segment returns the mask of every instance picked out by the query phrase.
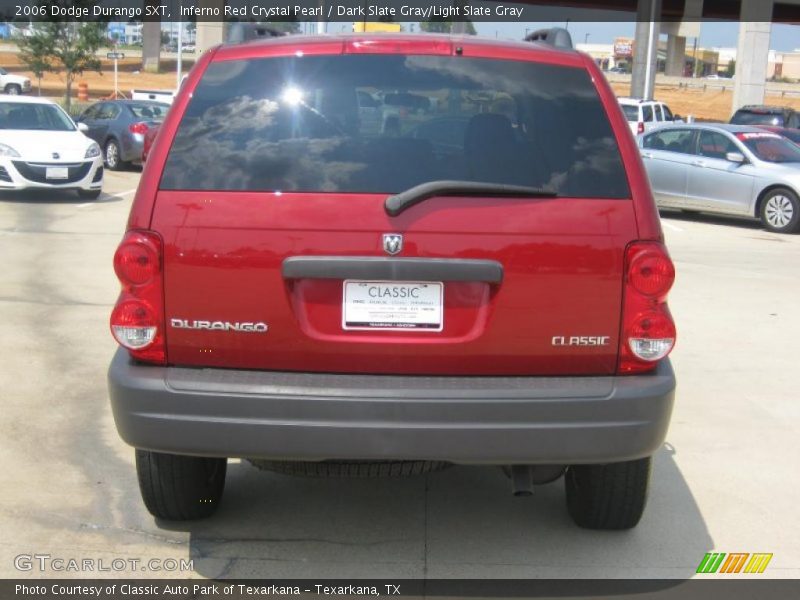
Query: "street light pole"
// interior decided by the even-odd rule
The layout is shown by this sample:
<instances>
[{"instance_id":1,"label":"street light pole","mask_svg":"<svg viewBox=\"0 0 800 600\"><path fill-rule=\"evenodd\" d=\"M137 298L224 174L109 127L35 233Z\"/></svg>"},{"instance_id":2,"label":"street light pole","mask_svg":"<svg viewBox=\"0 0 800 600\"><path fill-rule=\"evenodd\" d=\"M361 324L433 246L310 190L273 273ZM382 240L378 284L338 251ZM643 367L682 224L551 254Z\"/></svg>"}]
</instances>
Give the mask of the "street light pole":
<instances>
[{"instance_id":1,"label":"street light pole","mask_svg":"<svg viewBox=\"0 0 800 600\"><path fill-rule=\"evenodd\" d=\"M179 21L177 24L178 25L177 40L177 47L178 55L177 53L176 86L176 91L180 88L182 73L182 58L183 40L182 36L183 32L183 22Z\"/></svg>"},{"instance_id":2,"label":"street light pole","mask_svg":"<svg viewBox=\"0 0 800 600\"><path fill-rule=\"evenodd\" d=\"M586 33L585 36L584 40L584 44L585 46L588 42L588 38L590 37L590 33Z\"/></svg>"}]
</instances>

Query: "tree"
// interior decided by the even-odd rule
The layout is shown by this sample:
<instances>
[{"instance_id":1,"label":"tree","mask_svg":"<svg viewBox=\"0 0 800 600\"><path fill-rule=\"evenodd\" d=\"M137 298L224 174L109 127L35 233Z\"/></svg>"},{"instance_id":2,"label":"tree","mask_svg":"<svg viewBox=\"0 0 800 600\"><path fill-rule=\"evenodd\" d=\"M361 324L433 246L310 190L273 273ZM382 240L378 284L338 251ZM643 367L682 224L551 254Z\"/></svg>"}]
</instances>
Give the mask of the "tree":
<instances>
[{"instance_id":1,"label":"tree","mask_svg":"<svg viewBox=\"0 0 800 600\"><path fill-rule=\"evenodd\" d=\"M39 67L50 72L59 73L64 72L66 82L65 107L68 111L71 104L71 90L75 79L85 71L92 70L100 73L101 63L95 54L99 49L107 45L106 30L106 23L50 22L35 23L30 36L21 37L16 41L22 56L37 56Z\"/></svg>"},{"instance_id":2,"label":"tree","mask_svg":"<svg viewBox=\"0 0 800 600\"><path fill-rule=\"evenodd\" d=\"M736 70L736 61L732 59L728 63L726 70L726 76L729 78L733 78L735 74Z\"/></svg>"},{"instance_id":3,"label":"tree","mask_svg":"<svg viewBox=\"0 0 800 600\"><path fill-rule=\"evenodd\" d=\"M453 28L454 22L441 19L439 20L434 20L422 22L419 23L421 31L433 33L451 33ZM465 23L465 32L470 35L476 35L477 33L473 23L468 20Z\"/></svg>"},{"instance_id":4,"label":"tree","mask_svg":"<svg viewBox=\"0 0 800 600\"><path fill-rule=\"evenodd\" d=\"M17 41L20 51L18 57L21 63L27 67L34 75L37 79L37 85L38 95L41 95L41 81L44 73L52 70L48 43L46 38L35 34L29 37L22 36Z\"/></svg>"}]
</instances>

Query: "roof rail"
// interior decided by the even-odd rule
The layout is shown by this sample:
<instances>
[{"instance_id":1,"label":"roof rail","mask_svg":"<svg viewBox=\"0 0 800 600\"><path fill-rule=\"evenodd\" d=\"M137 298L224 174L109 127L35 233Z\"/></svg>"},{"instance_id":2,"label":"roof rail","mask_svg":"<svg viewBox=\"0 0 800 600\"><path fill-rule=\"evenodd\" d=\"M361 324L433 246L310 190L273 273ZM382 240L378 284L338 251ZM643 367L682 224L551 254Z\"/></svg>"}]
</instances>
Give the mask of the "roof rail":
<instances>
[{"instance_id":1,"label":"roof rail","mask_svg":"<svg viewBox=\"0 0 800 600\"><path fill-rule=\"evenodd\" d=\"M524 38L526 42L538 42L550 45L557 48L572 49L574 48L571 36L568 30L558 27L537 30L531 33Z\"/></svg>"}]
</instances>

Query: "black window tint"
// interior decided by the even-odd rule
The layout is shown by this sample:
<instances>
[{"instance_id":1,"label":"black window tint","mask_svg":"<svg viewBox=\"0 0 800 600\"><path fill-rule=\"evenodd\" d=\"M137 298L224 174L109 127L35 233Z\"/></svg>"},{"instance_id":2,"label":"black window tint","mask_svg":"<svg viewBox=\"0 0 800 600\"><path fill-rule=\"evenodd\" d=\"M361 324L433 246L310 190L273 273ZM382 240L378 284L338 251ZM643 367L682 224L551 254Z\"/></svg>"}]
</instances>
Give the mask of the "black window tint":
<instances>
[{"instance_id":1,"label":"black window tint","mask_svg":"<svg viewBox=\"0 0 800 600\"><path fill-rule=\"evenodd\" d=\"M662 108L664 113L664 117L665 121L674 121L674 116L673 114L667 105L662 105Z\"/></svg>"},{"instance_id":2,"label":"black window tint","mask_svg":"<svg viewBox=\"0 0 800 600\"><path fill-rule=\"evenodd\" d=\"M447 179L553 187L561 196L629 198L626 174L613 132L593 84L586 70L525 62L453 57L386 55L345 56L335 55L229 61L211 64L194 92L170 150L161 182L162 189L319 191L324 192L395 193L427 181ZM379 105L368 112L358 100L367 92Z\"/></svg>"},{"instance_id":3,"label":"black window tint","mask_svg":"<svg viewBox=\"0 0 800 600\"><path fill-rule=\"evenodd\" d=\"M728 152L741 152L734 142L721 133L708 131L701 131L700 134L697 152L698 155L712 158L725 159Z\"/></svg>"},{"instance_id":4,"label":"black window tint","mask_svg":"<svg viewBox=\"0 0 800 600\"><path fill-rule=\"evenodd\" d=\"M661 108L658 104L653 106L655 114L655 117L657 121L662 121L664 120L662 110L661 112Z\"/></svg>"},{"instance_id":5,"label":"black window tint","mask_svg":"<svg viewBox=\"0 0 800 600\"><path fill-rule=\"evenodd\" d=\"M736 112L734 116L731 120L731 124L759 125L784 126L784 122L783 115L778 113L764 112L753 112L746 110L741 110Z\"/></svg>"},{"instance_id":6,"label":"black window tint","mask_svg":"<svg viewBox=\"0 0 800 600\"><path fill-rule=\"evenodd\" d=\"M670 129L651 134L644 138L643 147L650 149L659 150L689 154L694 154L693 142L694 138L694 132L690 130L680 129Z\"/></svg>"},{"instance_id":7,"label":"black window tint","mask_svg":"<svg viewBox=\"0 0 800 600\"><path fill-rule=\"evenodd\" d=\"M643 120L646 122L651 122L654 120L653 109L651 105L645 105L642 107L643 111Z\"/></svg>"}]
</instances>

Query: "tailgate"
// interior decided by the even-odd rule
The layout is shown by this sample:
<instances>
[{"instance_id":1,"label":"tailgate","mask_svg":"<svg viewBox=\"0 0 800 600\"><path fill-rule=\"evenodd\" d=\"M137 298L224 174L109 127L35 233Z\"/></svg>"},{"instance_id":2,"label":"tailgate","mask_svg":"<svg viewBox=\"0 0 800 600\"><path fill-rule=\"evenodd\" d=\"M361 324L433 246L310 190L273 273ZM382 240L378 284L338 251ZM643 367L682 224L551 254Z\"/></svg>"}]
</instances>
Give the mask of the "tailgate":
<instances>
[{"instance_id":1,"label":"tailgate","mask_svg":"<svg viewBox=\"0 0 800 600\"><path fill-rule=\"evenodd\" d=\"M324 372L450 374L611 374L615 368L621 301L623 249L636 230L630 202L617 200L437 198L395 218L388 217L382 208L385 196L355 195L349 197L301 194L218 193L199 199L195 193L160 192L153 225L165 238L165 293L168 357L171 364ZM369 262L398 263L385 249L384 234L402 235L401 269ZM266 323L264 331L246 325ZM492 266L502 269L499 281Z\"/></svg>"}]
</instances>

